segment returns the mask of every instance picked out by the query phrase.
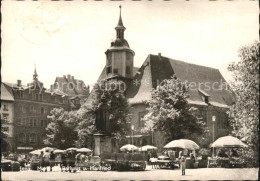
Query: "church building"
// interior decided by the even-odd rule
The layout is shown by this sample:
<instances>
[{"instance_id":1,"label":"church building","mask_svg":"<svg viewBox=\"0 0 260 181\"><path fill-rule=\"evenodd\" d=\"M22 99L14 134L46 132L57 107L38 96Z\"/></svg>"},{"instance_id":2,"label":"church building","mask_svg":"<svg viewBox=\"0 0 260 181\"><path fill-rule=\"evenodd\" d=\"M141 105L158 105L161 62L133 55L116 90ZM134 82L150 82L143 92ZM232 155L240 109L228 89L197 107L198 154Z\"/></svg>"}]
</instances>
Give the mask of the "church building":
<instances>
[{"instance_id":1,"label":"church building","mask_svg":"<svg viewBox=\"0 0 260 181\"><path fill-rule=\"evenodd\" d=\"M213 127L212 117L215 117L215 139L221 136L228 134L228 117L227 113L229 106L233 104L233 98L229 91L222 86L227 86L227 83L218 69L192 64L166 57L159 53L156 55L149 54L140 68L134 67L134 60L135 52L130 47L124 36L125 27L124 27L121 15L121 5L118 24L115 28L116 32L116 39L112 41L109 49L105 52L106 56L106 63L104 68L99 77L97 82L111 79L115 79L125 81L127 86L126 89L125 94L130 104L129 126L133 127L133 136L131 133L127 136L119 141L119 146L127 143L131 143L133 137L134 145L139 146L147 145L148 144L161 147L162 141L155 140L153 133L145 134L141 133L141 129L144 125L143 118L147 112L145 101L151 100L151 91L156 88L159 83L166 79L170 79L174 75L181 80L192 84L195 86L187 92L191 95L188 100L189 105L198 108L197 118L203 120L209 128L212 133ZM86 103L91 104L92 91Z\"/></svg>"}]
</instances>

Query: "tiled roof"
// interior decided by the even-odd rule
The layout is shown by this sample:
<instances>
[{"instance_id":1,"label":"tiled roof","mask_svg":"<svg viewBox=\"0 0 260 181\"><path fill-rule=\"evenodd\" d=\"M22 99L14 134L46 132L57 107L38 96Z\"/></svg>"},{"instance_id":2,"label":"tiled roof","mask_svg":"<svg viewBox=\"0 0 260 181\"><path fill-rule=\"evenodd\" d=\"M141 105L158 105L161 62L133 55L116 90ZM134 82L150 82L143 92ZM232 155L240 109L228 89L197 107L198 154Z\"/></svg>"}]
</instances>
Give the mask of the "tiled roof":
<instances>
[{"instance_id":1,"label":"tiled roof","mask_svg":"<svg viewBox=\"0 0 260 181\"><path fill-rule=\"evenodd\" d=\"M9 87L11 86L4 84L6 83L1 83L1 100L12 101L14 101L14 97L12 91L12 87Z\"/></svg>"},{"instance_id":2,"label":"tiled roof","mask_svg":"<svg viewBox=\"0 0 260 181\"><path fill-rule=\"evenodd\" d=\"M162 80L169 79L174 75L181 80L190 83L195 86L190 86L188 92L190 96L188 100L189 104L202 105L202 106L211 105L219 107L227 108L233 104L233 98L229 91L224 89L220 89L220 83L228 85L227 83L221 74L218 69L197 65L188 63L181 61L176 60L165 57L154 55L149 55L140 68L134 68L134 77L132 82L127 86L126 95L128 99L130 104L137 104L151 99L151 93L152 89L157 87L157 86ZM106 73L104 68L98 79L98 81L102 80L106 78ZM92 91L86 102L87 106L91 104L93 95ZM209 104L205 103L203 96L209 97ZM209 85L214 88L208 89L207 86Z\"/></svg>"},{"instance_id":3,"label":"tiled roof","mask_svg":"<svg viewBox=\"0 0 260 181\"><path fill-rule=\"evenodd\" d=\"M233 99L229 91L224 89L220 89L220 83L228 85L227 83L221 74L218 69L192 64L172 59L165 57L153 55L149 55L144 63L135 76L134 81L142 82L140 86L137 86L133 84L128 88L126 96L129 98L130 103L134 104L151 99L151 92L152 88L156 88L158 83L165 79L169 79L175 74L177 78L197 86L190 88L188 92L190 95L189 101L194 104L198 104L202 105L206 104L203 100L201 93L199 92L199 88L206 95L210 96L209 99L210 102L219 103L213 105L223 107L233 104ZM209 84L211 87L209 90L207 87Z\"/></svg>"},{"instance_id":4,"label":"tiled roof","mask_svg":"<svg viewBox=\"0 0 260 181\"><path fill-rule=\"evenodd\" d=\"M89 92L88 91L83 89L83 85L85 85L83 80L80 80L72 78L69 79L65 77L56 77L55 83L58 83L59 86L65 86L63 87L59 87L59 90L71 96L72 95L88 95ZM68 86L63 83L72 83L77 86L74 86L74 89L69 89L66 87Z\"/></svg>"}]
</instances>

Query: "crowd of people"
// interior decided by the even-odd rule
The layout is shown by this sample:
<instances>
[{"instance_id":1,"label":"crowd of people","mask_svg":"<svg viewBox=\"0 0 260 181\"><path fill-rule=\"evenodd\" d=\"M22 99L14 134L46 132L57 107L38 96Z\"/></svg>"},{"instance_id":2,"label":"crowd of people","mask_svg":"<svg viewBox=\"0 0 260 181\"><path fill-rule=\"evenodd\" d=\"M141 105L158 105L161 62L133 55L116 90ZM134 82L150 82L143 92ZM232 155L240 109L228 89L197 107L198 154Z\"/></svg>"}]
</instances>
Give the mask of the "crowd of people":
<instances>
[{"instance_id":1,"label":"crowd of people","mask_svg":"<svg viewBox=\"0 0 260 181\"><path fill-rule=\"evenodd\" d=\"M64 171L67 172L76 172L76 163L88 161L91 157L93 155L88 155L81 153L77 153L76 150L65 151L62 153L56 154L55 155L53 151L50 150L40 151L40 155L30 154L7 153L1 153L2 158L0 159L4 160L8 160L21 163L20 164L20 170L24 170L32 168L30 164L35 164L37 165L36 169L40 170L40 172L43 172L52 171L54 166L59 165L62 172Z\"/></svg>"}]
</instances>

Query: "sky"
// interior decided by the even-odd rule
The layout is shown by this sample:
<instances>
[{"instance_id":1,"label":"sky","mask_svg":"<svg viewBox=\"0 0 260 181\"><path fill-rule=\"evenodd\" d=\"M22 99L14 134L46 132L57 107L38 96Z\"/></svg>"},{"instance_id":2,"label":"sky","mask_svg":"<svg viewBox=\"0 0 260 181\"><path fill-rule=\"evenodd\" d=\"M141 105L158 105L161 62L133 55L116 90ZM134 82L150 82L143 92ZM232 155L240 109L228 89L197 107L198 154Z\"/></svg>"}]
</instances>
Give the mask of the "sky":
<instances>
[{"instance_id":1,"label":"sky","mask_svg":"<svg viewBox=\"0 0 260 181\"><path fill-rule=\"evenodd\" d=\"M157 1L97 1L85 1L81 0L67 1L25 1L3 0L1 8L2 17L1 30L2 43L1 48L2 65L1 70L2 81L13 83L20 79L24 85L31 82L34 69L36 64L39 79L47 89L54 83L56 77L69 74L83 81L88 85L94 85L105 65L105 52L110 46L111 41L116 38L115 28L119 18L119 5L122 4L122 19L126 28L125 37L129 44L131 49L135 51L134 66L140 67L148 55L161 53L163 56L178 60L219 69L222 74L227 81L232 80L232 75L227 69L228 64L239 61L238 52L240 47L250 44L259 39L258 34L258 16L259 12L258 1L242 0L228 1L224 0L210 1L191 0Z\"/></svg>"}]
</instances>

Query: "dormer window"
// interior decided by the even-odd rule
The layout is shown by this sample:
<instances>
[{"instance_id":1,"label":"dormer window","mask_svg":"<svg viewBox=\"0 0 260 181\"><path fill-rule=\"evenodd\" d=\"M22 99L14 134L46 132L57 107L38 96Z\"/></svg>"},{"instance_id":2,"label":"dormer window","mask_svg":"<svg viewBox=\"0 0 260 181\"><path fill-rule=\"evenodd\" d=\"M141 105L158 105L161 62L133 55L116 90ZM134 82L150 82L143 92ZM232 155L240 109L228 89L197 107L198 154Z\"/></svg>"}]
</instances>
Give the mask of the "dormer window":
<instances>
[{"instance_id":1,"label":"dormer window","mask_svg":"<svg viewBox=\"0 0 260 181\"><path fill-rule=\"evenodd\" d=\"M209 97L211 96L204 91L200 89L197 91L201 92L199 93L202 94L202 99L207 105L209 102Z\"/></svg>"}]
</instances>

